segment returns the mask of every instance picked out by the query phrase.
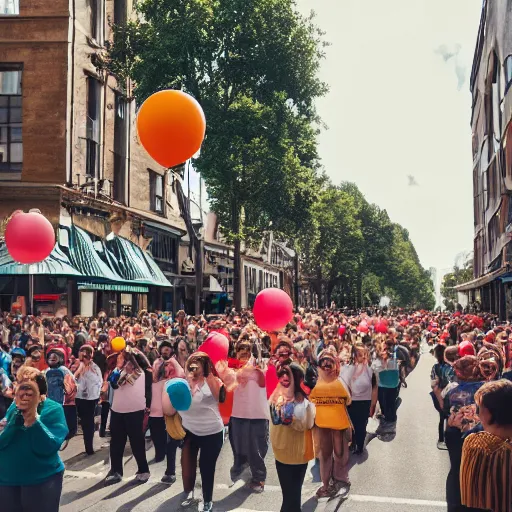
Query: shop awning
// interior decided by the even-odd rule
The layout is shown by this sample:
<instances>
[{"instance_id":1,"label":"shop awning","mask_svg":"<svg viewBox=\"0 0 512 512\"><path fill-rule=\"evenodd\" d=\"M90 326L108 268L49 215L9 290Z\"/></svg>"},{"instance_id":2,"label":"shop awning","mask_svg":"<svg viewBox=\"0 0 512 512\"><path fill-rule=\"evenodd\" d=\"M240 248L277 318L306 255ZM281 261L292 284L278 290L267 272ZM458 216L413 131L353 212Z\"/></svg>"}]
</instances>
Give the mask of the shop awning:
<instances>
[{"instance_id":1,"label":"shop awning","mask_svg":"<svg viewBox=\"0 0 512 512\"><path fill-rule=\"evenodd\" d=\"M480 277L468 282L455 286L454 289L459 292L469 291L483 286L499 278L507 272L506 268L501 268L497 270Z\"/></svg>"},{"instance_id":2,"label":"shop awning","mask_svg":"<svg viewBox=\"0 0 512 512\"><path fill-rule=\"evenodd\" d=\"M117 282L115 281L123 282L124 280L120 275L115 272L101 259L94 246L93 242L87 232L75 225L67 226L60 225L59 230L59 243L63 249L69 255L69 259L71 263L81 274L90 278L97 278Z\"/></svg>"},{"instance_id":3,"label":"shop awning","mask_svg":"<svg viewBox=\"0 0 512 512\"><path fill-rule=\"evenodd\" d=\"M117 274L123 279L134 284L168 287L172 286L150 255L132 242L124 238L111 233L106 239L99 242L94 242L94 247L104 262Z\"/></svg>"},{"instance_id":4,"label":"shop awning","mask_svg":"<svg viewBox=\"0 0 512 512\"><path fill-rule=\"evenodd\" d=\"M146 294L149 292L149 288L145 286L125 284L111 283L88 282L84 282L78 281L78 290L85 291L112 291L124 293L135 293Z\"/></svg>"},{"instance_id":5,"label":"shop awning","mask_svg":"<svg viewBox=\"0 0 512 512\"><path fill-rule=\"evenodd\" d=\"M7 276L36 275L71 276L82 277L82 274L75 268L74 268L66 254L61 250L57 244L49 257L42 262L35 264L20 264L14 261L7 250L5 243L0 246L0 275Z\"/></svg>"}]
</instances>

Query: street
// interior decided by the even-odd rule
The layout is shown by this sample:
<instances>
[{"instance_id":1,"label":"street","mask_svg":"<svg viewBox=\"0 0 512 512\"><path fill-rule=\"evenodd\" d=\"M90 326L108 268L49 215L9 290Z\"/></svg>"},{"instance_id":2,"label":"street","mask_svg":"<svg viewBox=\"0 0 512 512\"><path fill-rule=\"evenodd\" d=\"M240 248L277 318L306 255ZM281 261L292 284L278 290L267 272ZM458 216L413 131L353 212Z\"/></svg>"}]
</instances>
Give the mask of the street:
<instances>
[{"instance_id":1,"label":"street","mask_svg":"<svg viewBox=\"0 0 512 512\"><path fill-rule=\"evenodd\" d=\"M309 470L303 490L303 512L359 511L374 512L440 512L445 509L445 481L449 466L448 452L437 450L437 416L429 395L429 373L434 360L428 353L423 355L417 367L408 378L408 387L400 392L403 400L399 413L396 438L383 440L373 436L369 442L367 451L361 457L352 456L350 475L352 486L349 498L343 502L336 500L318 502L314 494L319 485L313 482ZM61 512L95 511L138 512L146 511L159 512L179 510L183 496L179 461L177 465L177 482L171 486L160 483L165 463L151 464L151 479L147 484L137 485L131 484L136 468L128 448L125 454L124 482L115 486L105 488L102 482L109 468L108 439L95 438L96 453L89 458L84 454L81 436L76 436L62 455L67 468L61 502ZM264 494L253 494L245 489L242 480L233 485L228 477L233 455L227 441L217 464L214 495L214 511L219 512L279 511L281 503L281 492L271 453L267 456L268 476ZM153 448L148 451L148 460L153 459Z\"/></svg>"}]
</instances>

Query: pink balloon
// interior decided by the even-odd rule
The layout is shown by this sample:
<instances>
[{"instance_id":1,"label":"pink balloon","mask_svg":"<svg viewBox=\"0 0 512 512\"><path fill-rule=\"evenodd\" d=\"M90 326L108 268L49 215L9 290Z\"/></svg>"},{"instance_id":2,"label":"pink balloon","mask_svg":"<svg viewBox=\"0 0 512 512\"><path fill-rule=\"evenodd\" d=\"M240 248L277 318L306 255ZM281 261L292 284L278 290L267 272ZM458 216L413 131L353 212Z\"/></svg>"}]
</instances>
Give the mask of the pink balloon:
<instances>
[{"instance_id":1,"label":"pink balloon","mask_svg":"<svg viewBox=\"0 0 512 512\"><path fill-rule=\"evenodd\" d=\"M343 336L346 332L346 326L344 325L340 325L338 331L339 336Z\"/></svg>"},{"instance_id":2,"label":"pink balloon","mask_svg":"<svg viewBox=\"0 0 512 512\"><path fill-rule=\"evenodd\" d=\"M368 324L364 321L363 321L359 324L358 329L358 331L364 333L368 333L369 329Z\"/></svg>"},{"instance_id":3,"label":"pink balloon","mask_svg":"<svg viewBox=\"0 0 512 512\"><path fill-rule=\"evenodd\" d=\"M52 225L42 214L34 212L25 213L21 211L12 216L8 223L5 232L5 241L7 249L14 261L24 264L28 264L39 263L48 257L51 253L55 245L55 233Z\"/></svg>"},{"instance_id":4,"label":"pink balloon","mask_svg":"<svg viewBox=\"0 0 512 512\"><path fill-rule=\"evenodd\" d=\"M263 331L278 331L286 326L293 316L293 304L291 299L287 293L280 289L276 288L268 288L261 291L257 296L254 305L253 311L256 323Z\"/></svg>"},{"instance_id":5,"label":"pink balloon","mask_svg":"<svg viewBox=\"0 0 512 512\"><path fill-rule=\"evenodd\" d=\"M229 348L229 341L227 337L222 334L218 332L211 332L203 343L199 348L199 350L208 354L214 365L215 365L220 361L227 360Z\"/></svg>"},{"instance_id":6,"label":"pink balloon","mask_svg":"<svg viewBox=\"0 0 512 512\"><path fill-rule=\"evenodd\" d=\"M266 382L267 399L269 398L277 386L278 382L279 382L276 367L272 364L268 364L267 371L265 376Z\"/></svg>"}]
</instances>

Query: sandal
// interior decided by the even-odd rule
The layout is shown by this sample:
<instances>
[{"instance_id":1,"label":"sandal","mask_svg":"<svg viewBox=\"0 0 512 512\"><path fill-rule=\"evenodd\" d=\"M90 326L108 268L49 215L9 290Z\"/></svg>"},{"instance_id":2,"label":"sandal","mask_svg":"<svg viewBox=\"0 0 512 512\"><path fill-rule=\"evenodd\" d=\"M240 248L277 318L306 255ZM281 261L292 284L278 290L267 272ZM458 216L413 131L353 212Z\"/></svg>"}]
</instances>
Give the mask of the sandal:
<instances>
[{"instance_id":1,"label":"sandal","mask_svg":"<svg viewBox=\"0 0 512 512\"><path fill-rule=\"evenodd\" d=\"M328 488L324 488L324 486L320 487L316 492L316 496L318 499L327 498L331 498L334 494L335 489L334 489L331 484Z\"/></svg>"}]
</instances>

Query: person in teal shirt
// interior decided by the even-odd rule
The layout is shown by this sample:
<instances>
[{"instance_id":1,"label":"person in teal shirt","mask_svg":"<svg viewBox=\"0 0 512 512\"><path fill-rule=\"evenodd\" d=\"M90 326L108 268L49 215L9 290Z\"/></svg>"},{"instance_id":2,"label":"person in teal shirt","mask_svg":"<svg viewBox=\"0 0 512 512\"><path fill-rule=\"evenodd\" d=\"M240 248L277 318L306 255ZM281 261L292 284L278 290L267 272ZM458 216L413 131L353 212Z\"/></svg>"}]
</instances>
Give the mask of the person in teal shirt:
<instances>
[{"instance_id":1,"label":"person in teal shirt","mask_svg":"<svg viewBox=\"0 0 512 512\"><path fill-rule=\"evenodd\" d=\"M47 383L43 374L34 368L22 368L18 374L19 379L14 402L9 409L3 422L4 427L0 433L0 509L4 512L58 512L63 480L64 465L59 455L59 449L68 434L68 430L62 405L50 399L44 399L47 392Z\"/></svg>"}]
</instances>

